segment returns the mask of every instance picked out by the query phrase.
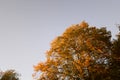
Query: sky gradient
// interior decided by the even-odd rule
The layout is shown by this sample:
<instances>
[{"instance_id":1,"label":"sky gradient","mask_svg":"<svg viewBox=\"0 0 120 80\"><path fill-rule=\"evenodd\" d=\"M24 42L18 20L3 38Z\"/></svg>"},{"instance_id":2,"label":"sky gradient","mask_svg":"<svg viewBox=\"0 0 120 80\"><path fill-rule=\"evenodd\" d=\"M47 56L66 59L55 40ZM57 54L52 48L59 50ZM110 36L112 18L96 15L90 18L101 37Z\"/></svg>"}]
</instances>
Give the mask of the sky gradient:
<instances>
[{"instance_id":1,"label":"sky gradient","mask_svg":"<svg viewBox=\"0 0 120 80\"><path fill-rule=\"evenodd\" d=\"M118 0L0 0L0 70L14 69L20 73L21 75L21 80L32 80L33 66L34 65L35 65L40 61L44 61L45 57L44 53L50 48L50 43L53 39L61 34L68 27L73 24L77 24L84 20L90 24L91 26L102 27L106 26L108 30L111 30L113 35L118 32L116 25L116 24L120 24L120 1Z\"/></svg>"}]
</instances>

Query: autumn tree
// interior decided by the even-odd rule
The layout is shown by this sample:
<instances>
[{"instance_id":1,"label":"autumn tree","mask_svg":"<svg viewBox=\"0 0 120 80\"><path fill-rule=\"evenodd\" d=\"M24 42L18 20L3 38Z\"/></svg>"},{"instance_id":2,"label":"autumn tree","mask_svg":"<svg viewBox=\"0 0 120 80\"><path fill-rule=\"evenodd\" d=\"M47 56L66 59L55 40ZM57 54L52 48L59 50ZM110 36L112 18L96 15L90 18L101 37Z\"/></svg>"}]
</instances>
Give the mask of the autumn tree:
<instances>
[{"instance_id":1,"label":"autumn tree","mask_svg":"<svg viewBox=\"0 0 120 80\"><path fill-rule=\"evenodd\" d=\"M111 70L110 75L113 80L119 80L120 78L120 31L117 35L117 39L114 39L113 41L112 54L112 64L110 70L110 72Z\"/></svg>"},{"instance_id":2,"label":"autumn tree","mask_svg":"<svg viewBox=\"0 0 120 80\"><path fill-rule=\"evenodd\" d=\"M116 35L117 37L117 39L114 39L113 42L113 49L112 47L113 51L113 55L116 57L114 58L120 58L120 32Z\"/></svg>"},{"instance_id":3,"label":"autumn tree","mask_svg":"<svg viewBox=\"0 0 120 80\"><path fill-rule=\"evenodd\" d=\"M16 72L14 72L16 71L11 69L4 72L2 70L0 73L0 80L20 80L19 76L21 75Z\"/></svg>"},{"instance_id":4,"label":"autumn tree","mask_svg":"<svg viewBox=\"0 0 120 80\"><path fill-rule=\"evenodd\" d=\"M111 32L106 30L105 26L101 28L91 27L84 21L79 24L70 26L71 27L67 28L63 34L54 39L51 43L51 47L49 51L46 52L47 61L38 63L38 65L34 66L35 74L34 72L33 77L37 80L109 80L111 79L109 75L109 68L111 65L111 45L112 45L110 40L111 38Z\"/></svg>"}]
</instances>

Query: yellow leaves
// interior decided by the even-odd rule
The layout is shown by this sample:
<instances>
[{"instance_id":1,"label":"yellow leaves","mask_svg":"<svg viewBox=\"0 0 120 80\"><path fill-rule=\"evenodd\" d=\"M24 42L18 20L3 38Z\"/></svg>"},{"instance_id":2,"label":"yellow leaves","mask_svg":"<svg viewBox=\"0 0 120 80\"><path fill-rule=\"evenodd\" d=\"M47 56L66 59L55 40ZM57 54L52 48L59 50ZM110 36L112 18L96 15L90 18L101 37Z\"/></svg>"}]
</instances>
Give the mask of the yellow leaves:
<instances>
[{"instance_id":1,"label":"yellow leaves","mask_svg":"<svg viewBox=\"0 0 120 80\"><path fill-rule=\"evenodd\" d=\"M67 38L71 38L77 36L81 33L82 33L83 30L84 32L83 28L85 28L89 26L87 22L83 21L79 24L70 26L70 27L66 29L64 33L61 35Z\"/></svg>"},{"instance_id":2,"label":"yellow leaves","mask_svg":"<svg viewBox=\"0 0 120 80\"><path fill-rule=\"evenodd\" d=\"M49 72L55 71L55 67L57 67L60 62L58 61L60 60L55 61L53 60L47 59L47 61L43 63L43 62L38 63L36 66L32 66L34 67L34 71L38 72L39 71L45 72L46 71L51 71Z\"/></svg>"},{"instance_id":3,"label":"yellow leaves","mask_svg":"<svg viewBox=\"0 0 120 80\"><path fill-rule=\"evenodd\" d=\"M82 67L81 69L82 65L82 64L80 60L76 60L78 61L73 62L73 64L77 69L81 74L82 72Z\"/></svg>"},{"instance_id":4,"label":"yellow leaves","mask_svg":"<svg viewBox=\"0 0 120 80\"><path fill-rule=\"evenodd\" d=\"M83 21L79 24L81 28L82 27L88 27L89 26L87 22Z\"/></svg>"},{"instance_id":5,"label":"yellow leaves","mask_svg":"<svg viewBox=\"0 0 120 80\"><path fill-rule=\"evenodd\" d=\"M88 39L86 42L86 45L91 48L92 44L91 46L91 40Z\"/></svg>"},{"instance_id":6,"label":"yellow leaves","mask_svg":"<svg viewBox=\"0 0 120 80\"><path fill-rule=\"evenodd\" d=\"M90 64L90 57L87 57L84 63L84 64L87 68Z\"/></svg>"},{"instance_id":7,"label":"yellow leaves","mask_svg":"<svg viewBox=\"0 0 120 80\"><path fill-rule=\"evenodd\" d=\"M48 67L47 66L46 67L44 63L40 63L36 66L33 66L35 71L39 71L39 70L43 71L43 72L47 70Z\"/></svg>"},{"instance_id":8,"label":"yellow leaves","mask_svg":"<svg viewBox=\"0 0 120 80\"><path fill-rule=\"evenodd\" d=\"M60 48L65 46L66 44L66 38L62 36L60 36L56 38L52 41L51 45L52 49L60 49Z\"/></svg>"}]
</instances>

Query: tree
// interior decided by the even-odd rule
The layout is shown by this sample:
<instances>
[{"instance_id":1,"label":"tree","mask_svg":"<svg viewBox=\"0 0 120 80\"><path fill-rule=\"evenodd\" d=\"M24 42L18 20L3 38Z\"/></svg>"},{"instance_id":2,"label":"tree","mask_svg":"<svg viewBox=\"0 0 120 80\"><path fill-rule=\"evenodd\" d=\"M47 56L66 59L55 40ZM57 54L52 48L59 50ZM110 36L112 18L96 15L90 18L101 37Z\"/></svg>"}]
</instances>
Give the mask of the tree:
<instances>
[{"instance_id":1,"label":"tree","mask_svg":"<svg viewBox=\"0 0 120 80\"><path fill-rule=\"evenodd\" d=\"M117 37L118 38L114 40L113 43L113 54L116 58L120 58L120 33L118 33Z\"/></svg>"},{"instance_id":2,"label":"tree","mask_svg":"<svg viewBox=\"0 0 120 80\"><path fill-rule=\"evenodd\" d=\"M35 72L33 75L34 78L38 80L112 80L109 73L110 71L109 69L111 65L112 60L111 56L112 52L111 48L112 46L110 39L111 39L111 32L106 30L105 26L101 28L91 27L84 21L79 24L75 25L73 25L67 29L65 31L61 36L59 36L52 41L50 50L46 52L46 56L47 58L46 62L41 62L37 64L39 65L34 66Z\"/></svg>"},{"instance_id":3,"label":"tree","mask_svg":"<svg viewBox=\"0 0 120 80\"><path fill-rule=\"evenodd\" d=\"M112 65L110 69L112 71L110 73L112 74L110 74L112 79L117 80L119 80L120 78L120 31L117 36L117 40L116 38L113 42L112 54L113 52L112 57Z\"/></svg>"},{"instance_id":4,"label":"tree","mask_svg":"<svg viewBox=\"0 0 120 80\"><path fill-rule=\"evenodd\" d=\"M19 80L19 74L15 72L16 71L11 69L4 72L2 70L0 73L1 73L0 76L0 80Z\"/></svg>"}]
</instances>

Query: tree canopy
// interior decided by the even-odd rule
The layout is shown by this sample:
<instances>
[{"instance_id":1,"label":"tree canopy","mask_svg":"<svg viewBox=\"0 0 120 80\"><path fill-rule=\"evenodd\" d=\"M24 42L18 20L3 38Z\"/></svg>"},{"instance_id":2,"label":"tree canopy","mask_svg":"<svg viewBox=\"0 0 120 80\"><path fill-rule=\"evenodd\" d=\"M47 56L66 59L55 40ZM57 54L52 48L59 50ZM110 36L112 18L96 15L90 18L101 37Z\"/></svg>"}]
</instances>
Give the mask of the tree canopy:
<instances>
[{"instance_id":1,"label":"tree canopy","mask_svg":"<svg viewBox=\"0 0 120 80\"><path fill-rule=\"evenodd\" d=\"M0 73L0 80L20 80L19 76L21 76L14 70L11 69L3 72L2 70Z\"/></svg>"},{"instance_id":2,"label":"tree canopy","mask_svg":"<svg viewBox=\"0 0 120 80\"><path fill-rule=\"evenodd\" d=\"M120 31L118 35L117 34L117 39L113 41L113 45L112 50L113 54L112 52L112 64L111 69L110 67L111 73L110 71L112 79L117 80L119 80L120 78Z\"/></svg>"},{"instance_id":3,"label":"tree canopy","mask_svg":"<svg viewBox=\"0 0 120 80\"><path fill-rule=\"evenodd\" d=\"M113 78L116 77L118 78L114 79L114 80L118 80L119 75L120 77L120 72L118 72L118 70L120 66L117 64L119 64L119 60L117 63L116 62L115 56L112 54L120 55L118 54L120 51L120 38L119 36L117 41L116 39L113 43L111 40L111 32L106 30L106 28L105 27L99 28L89 26L85 21L84 21L79 24L70 26L71 27L67 28L63 34L54 39L51 43L51 47L49 51L46 52L47 61L38 63L38 65L34 66L35 73L33 75L34 78L38 80L113 80ZM117 65L118 69L117 67L115 71L113 65L115 66ZM118 73L117 76L113 73L116 73L117 71ZM116 64L112 64L114 63L116 63Z\"/></svg>"}]
</instances>

